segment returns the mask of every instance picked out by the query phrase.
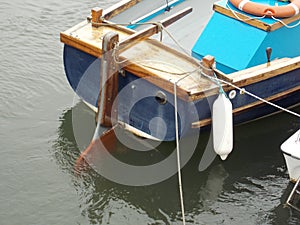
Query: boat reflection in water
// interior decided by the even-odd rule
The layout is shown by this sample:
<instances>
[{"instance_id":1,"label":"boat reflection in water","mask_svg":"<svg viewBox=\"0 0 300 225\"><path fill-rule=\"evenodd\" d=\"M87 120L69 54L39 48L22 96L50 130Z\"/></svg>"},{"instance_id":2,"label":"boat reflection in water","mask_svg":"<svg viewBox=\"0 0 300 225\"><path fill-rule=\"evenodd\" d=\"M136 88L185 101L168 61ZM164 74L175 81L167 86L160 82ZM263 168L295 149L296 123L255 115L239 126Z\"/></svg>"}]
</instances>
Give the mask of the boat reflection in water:
<instances>
[{"instance_id":1,"label":"boat reflection in water","mask_svg":"<svg viewBox=\"0 0 300 225\"><path fill-rule=\"evenodd\" d=\"M206 170L200 172L198 169L204 149L210 146L209 140L210 132L206 131L202 132L195 152L193 156L182 170L184 198L187 224L243 224L246 220L250 224L296 224L300 222L300 218L298 214L290 209L284 207L289 180L283 158L278 148L281 142L287 138L288 134L281 132L288 130L291 134L298 128L298 121L290 115L282 113L261 120L235 127L235 143L233 152L225 162L216 157ZM77 192L79 200L78 204L83 216L92 224L179 224L181 220L180 204L178 194L178 182L176 174L165 181L156 184L145 186L128 186L119 184L106 179L89 167L85 168L78 174L74 169L74 164L80 153L89 143L95 127L94 114L81 101L71 109L65 111L61 118L61 125L58 129L58 138L53 146L52 154L58 165L64 172L70 175L70 180ZM143 152L151 162L156 162L170 155L175 143L164 142L153 151ZM134 154L126 147L118 143L114 156L131 163L137 158L141 161L135 162L143 165L142 156ZM74 127L82 128L81 140L74 134ZM75 116L81 118L75 121ZM299 112L300 108L294 109Z\"/></svg>"}]
</instances>

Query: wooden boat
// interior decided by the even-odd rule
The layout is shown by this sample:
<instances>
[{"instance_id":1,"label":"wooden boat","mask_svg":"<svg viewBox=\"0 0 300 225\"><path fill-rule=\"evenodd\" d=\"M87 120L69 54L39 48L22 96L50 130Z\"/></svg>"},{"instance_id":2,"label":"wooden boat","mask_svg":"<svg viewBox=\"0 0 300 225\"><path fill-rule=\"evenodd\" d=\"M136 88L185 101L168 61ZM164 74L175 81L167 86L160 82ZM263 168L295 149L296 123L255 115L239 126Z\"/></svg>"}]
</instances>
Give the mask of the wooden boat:
<instances>
[{"instance_id":1,"label":"wooden boat","mask_svg":"<svg viewBox=\"0 0 300 225\"><path fill-rule=\"evenodd\" d=\"M143 136L168 141L174 140L176 132L175 115L175 107L179 118L179 135L187 135L211 124L211 105L222 91L228 96L232 104L233 120L235 124L249 121L275 112L279 109L266 103L268 101L287 109L300 103L300 47L297 43L300 35L300 27L294 24L300 19L299 15L280 20L268 17L256 18L234 7L230 2L222 0L213 4L213 13L204 29L199 22L203 18L199 11L204 3L197 0L174 0L166 5L164 1L124 0L106 10L94 7L88 19L61 33L61 40L64 44L64 66L69 83L75 92L96 112L98 107L102 126L109 126L118 121L127 126L131 131ZM177 38L193 53L189 55L179 50L179 46L171 43L172 38ZM175 33L164 39L166 43L160 41L157 32L169 30L164 28L172 24L169 29ZM158 21L145 27L139 24ZM287 25L295 25L289 29Z\"/></svg>"}]
</instances>

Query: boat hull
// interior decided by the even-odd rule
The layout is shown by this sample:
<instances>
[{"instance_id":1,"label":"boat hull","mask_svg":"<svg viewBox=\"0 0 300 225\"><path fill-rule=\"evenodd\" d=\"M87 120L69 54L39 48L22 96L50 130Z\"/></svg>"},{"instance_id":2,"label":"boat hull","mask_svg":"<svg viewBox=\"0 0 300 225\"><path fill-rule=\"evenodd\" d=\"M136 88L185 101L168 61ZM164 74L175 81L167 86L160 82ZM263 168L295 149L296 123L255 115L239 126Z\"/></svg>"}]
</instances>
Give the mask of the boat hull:
<instances>
[{"instance_id":1,"label":"boat hull","mask_svg":"<svg viewBox=\"0 0 300 225\"><path fill-rule=\"evenodd\" d=\"M146 133L155 137L167 141L175 140L175 134L174 95L160 87L144 79L140 78L129 72L126 71L119 76L119 92L117 100L118 120L128 124ZM71 86L80 98L89 104L96 107L100 88L100 70L101 60L75 48L65 45L64 50L64 64L68 80ZM264 99L268 99L274 103L286 108L290 107L299 103L300 99L299 87L300 85L300 71L298 69L252 83L242 87L248 91ZM199 132L199 128L208 127L211 123L211 107L218 94L207 93L207 95L192 101L178 98L177 110L179 117L179 127L180 135L186 135L195 132ZM235 124L246 122L275 113L278 109L263 103L255 98L246 94L233 90L228 90L226 95L233 96L231 100L233 107L234 116L233 120Z\"/></svg>"}]
</instances>

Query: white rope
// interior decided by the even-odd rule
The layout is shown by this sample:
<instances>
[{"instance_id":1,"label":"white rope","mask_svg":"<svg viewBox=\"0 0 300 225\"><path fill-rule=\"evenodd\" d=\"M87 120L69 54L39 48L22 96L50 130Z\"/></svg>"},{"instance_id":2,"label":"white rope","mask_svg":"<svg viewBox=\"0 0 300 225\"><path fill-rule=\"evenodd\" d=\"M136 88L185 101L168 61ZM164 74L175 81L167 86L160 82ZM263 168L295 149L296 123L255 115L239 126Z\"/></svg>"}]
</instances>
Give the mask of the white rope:
<instances>
[{"instance_id":1,"label":"white rope","mask_svg":"<svg viewBox=\"0 0 300 225\"><path fill-rule=\"evenodd\" d=\"M183 196L182 183L181 173L180 156L179 137L178 119L177 110L178 112L177 101L177 84L181 79L180 80L174 83L174 95L175 121L176 143L177 161L178 176L179 188L180 199L181 207L182 219L183 225L185 225L185 213Z\"/></svg>"},{"instance_id":2,"label":"white rope","mask_svg":"<svg viewBox=\"0 0 300 225\"><path fill-rule=\"evenodd\" d=\"M296 27L300 24L300 19L296 24L292 25L289 25L283 22L283 20L276 18L273 16L271 16L272 19L278 22L279 22L286 27L290 29Z\"/></svg>"},{"instance_id":3,"label":"white rope","mask_svg":"<svg viewBox=\"0 0 300 225\"><path fill-rule=\"evenodd\" d=\"M177 114L178 110L177 99L177 84L182 80L189 76L191 74L187 74L187 75L174 82L174 100L175 126L176 147L177 159L177 165L178 179L179 185L180 201L181 207L182 219L183 225L185 225L186 224L185 219L185 214L184 201L182 184L181 171L180 155L179 136L178 116Z\"/></svg>"},{"instance_id":4,"label":"white rope","mask_svg":"<svg viewBox=\"0 0 300 225\"><path fill-rule=\"evenodd\" d=\"M161 25L163 31L165 31L168 35L174 42L186 55L190 56L189 52L187 52L187 50L179 43L167 29L167 28L162 25L162 27Z\"/></svg>"},{"instance_id":5,"label":"white rope","mask_svg":"<svg viewBox=\"0 0 300 225\"><path fill-rule=\"evenodd\" d=\"M219 81L237 89L241 92L249 95L250 96L259 100L276 108L286 112L295 116L299 118L300 118L300 114L297 113L282 107L266 100L248 91L244 88L241 88L231 83L221 79L215 77L211 77L207 75L202 72L201 71L201 75L202 75L210 79L217 81Z\"/></svg>"}]
</instances>

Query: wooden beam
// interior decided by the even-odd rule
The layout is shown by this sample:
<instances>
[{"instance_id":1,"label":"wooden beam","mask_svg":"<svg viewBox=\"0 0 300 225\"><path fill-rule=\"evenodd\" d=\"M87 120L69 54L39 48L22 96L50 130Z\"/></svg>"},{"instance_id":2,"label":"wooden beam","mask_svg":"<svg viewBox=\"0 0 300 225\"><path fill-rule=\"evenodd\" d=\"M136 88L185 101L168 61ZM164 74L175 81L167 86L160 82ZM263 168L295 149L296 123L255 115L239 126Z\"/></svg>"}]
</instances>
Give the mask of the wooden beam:
<instances>
[{"instance_id":1,"label":"wooden beam","mask_svg":"<svg viewBox=\"0 0 300 225\"><path fill-rule=\"evenodd\" d=\"M202 73L208 76L214 76L214 73L213 68L215 63L215 59L214 57L210 55L207 55L202 58L202 62L201 62L203 67L202 68Z\"/></svg>"},{"instance_id":2,"label":"wooden beam","mask_svg":"<svg viewBox=\"0 0 300 225\"><path fill-rule=\"evenodd\" d=\"M118 93L118 72L116 63L113 57L112 50L119 40L118 34L114 32L109 32L103 37L102 48L103 54L101 62L100 72L99 77L100 75L100 91L98 99L98 116L98 120L102 126L108 127L113 125L113 121L117 122L117 109L113 109L113 105Z\"/></svg>"},{"instance_id":3,"label":"wooden beam","mask_svg":"<svg viewBox=\"0 0 300 225\"><path fill-rule=\"evenodd\" d=\"M104 17L107 21L108 20L124 11L130 8L138 3L142 1L143 0L123 0L116 4L115 4L104 11Z\"/></svg>"},{"instance_id":4,"label":"wooden beam","mask_svg":"<svg viewBox=\"0 0 300 225\"><path fill-rule=\"evenodd\" d=\"M287 72L298 69L300 68L300 56L293 58L284 58L272 61L271 61L270 65L267 63L256 66L243 70L226 75L230 78L231 78L233 83L238 86L245 86L254 83L259 82L257 81L268 79Z\"/></svg>"},{"instance_id":5,"label":"wooden beam","mask_svg":"<svg viewBox=\"0 0 300 225\"><path fill-rule=\"evenodd\" d=\"M284 25L283 24L279 22L275 22L274 24L268 24L262 21L257 19L253 19L252 17L248 16L245 14L238 11L236 11L233 9L229 9L215 3L213 6L213 10L220 13L235 19L237 19L237 15L239 17L240 21L248 24L255 27L268 32L276 30L282 27ZM297 20L299 20L300 16L300 14L297 15L289 18L283 19L281 20L286 24L288 24Z\"/></svg>"},{"instance_id":6,"label":"wooden beam","mask_svg":"<svg viewBox=\"0 0 300 225\"><path fill-rule=\"evenodd\" d=\"M101 22L102 24L102 19L101 19L102 17L103 9L98 7L96 7L91 10L92 20L92 26L95 27L99 27L100 25Z\"/></svg>"},{"instance_id":7,"label":"wooden beam","mask_svg":"<svg viewBox=\"0 0 300 225\"><path fill-rule=\"evenodd\" d=\"M138 42L144 40L157 33L160 31L158 25L152 25L148 28L146 28L138 32L137 32L121 41L119 44L120 48L120 52L121 52L129 48ZM165 19L160 22L165 28L183 17L193 11L191 7L189 7L176 13Z\"/></svg>"},{"instance_id":8,"label":"wooden beam","mask_svg":"<svg viewBox=\"0 0 300 225\"><path fill-rule=\"evenodd\" d=\"M70 35L63 32L60 33L60 38L61 42L65 44L73 47L84 52L94 56L97 57L101 57L102 55L102 50L100 47L90 44L83 42L79 39L75 37L70 36Z\"/></svg>"}]
</instances>

